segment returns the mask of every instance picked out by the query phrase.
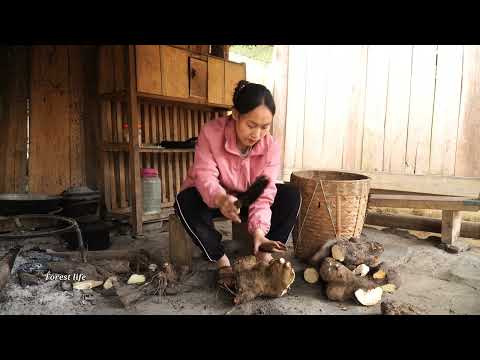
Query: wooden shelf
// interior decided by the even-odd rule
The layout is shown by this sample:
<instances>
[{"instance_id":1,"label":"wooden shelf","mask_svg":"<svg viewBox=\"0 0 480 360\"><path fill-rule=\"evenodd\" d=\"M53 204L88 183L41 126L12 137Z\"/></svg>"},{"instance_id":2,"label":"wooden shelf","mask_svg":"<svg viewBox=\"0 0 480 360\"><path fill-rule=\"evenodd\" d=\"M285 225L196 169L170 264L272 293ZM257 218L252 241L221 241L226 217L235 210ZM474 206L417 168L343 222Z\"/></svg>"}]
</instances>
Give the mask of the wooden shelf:
<instances>
[{"instance_id":1,"label":"wooden shelf","mask_svg":"<svg viewBox=\"0 0 480 360\"><path fill-rule=\"evenodd\" d=\"M193 108L198 109L208 109L217 108L223 110L229 110L232 106L221 104L217 104L207 103L204 99L192 97L186 98L181 98L158 95L140 92L138 92L138 98L144 100L158 101L167 102L174 104L178 104L179 103L185 105L189 105Z\"/></svg>"},{"instance_id":2,"label":"wooden shelf","mask_svg":"<svg viewBox=\"0 0 480 360\"><path fill-rule=\"evenodd\" d=\"M167 219L170 214L175 213L172 207L174 203L168 203L166 204L162 204L162 209L157 213L144 214L142 217L142 221L145 222L158 221ZM131 215L131 207L125 208L119 208L111 210L109 213L112 216L118 216L125 217ZM170 205L167 207L164 205Z\"/></svg>"},{"instance_id":3,"label":"wooden shelf","mask_svg":"<svg viewBox=\"0 0 480 360\"><path fill-rule=\"evenodd\" d=\"M105 93L99 94L100 97L104 99L122 99L126 98L127 93L126 90L121 91L108 93Z\"/></svg>"},{"instance_id":4,"label":"wooden shelf","mask_svg":"<svg viewBox=\"0 0 480 360\"><path fill-rule=\"evenodd\" d=\"M103 151L110 151L119 152L117 151L124 152L128 152L129 150L129 145L126 143L106 143L108 144L103 144Z\"/></svg>"},{"instance_id":5,"label":"wooden shelf","mask_svg":"<svg viewBox=\"0 0 480 360\"><path fill-rule=\"evenodd\" d=\"M154 146L141 146L139 150L140 152L145 153L188 153L195 152L195 149L168 149L160 147Z\"/></svg>"}]
</instances>

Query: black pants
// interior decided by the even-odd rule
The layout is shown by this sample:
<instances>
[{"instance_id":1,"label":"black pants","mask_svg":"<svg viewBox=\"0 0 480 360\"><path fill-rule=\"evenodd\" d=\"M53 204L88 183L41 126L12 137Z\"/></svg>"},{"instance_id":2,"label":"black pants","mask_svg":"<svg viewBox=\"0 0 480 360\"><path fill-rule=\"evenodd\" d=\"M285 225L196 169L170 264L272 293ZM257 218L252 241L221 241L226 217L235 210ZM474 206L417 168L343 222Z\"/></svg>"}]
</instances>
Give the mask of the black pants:
<instances>
[{"instance_id":1,"label":"black pants","mask_svg":"<svg viewBox=\"0 0 480 360\"><path fill-rule=\"evenodd\" d=\"M177 195L174 207L176 214L180 219L187 232L193 240L194 244L198 246L210 261L216 261L222 257L225 253L224 247L221 241L222 237L221 233L216 230L213 223L214 218L223 216L219 209L213 209L208 207L204 202L195 186L182 191ZM277 188L277 193L271 208L272 213L270 230L266 236L269 239L286 243L290 234L292 231L298 215L301 203L301 198L300 193L297 188L289 184L276 184ZM242 208L240 215L243 223L248 217L248 208Z\"/></svg>"}]
</instances>

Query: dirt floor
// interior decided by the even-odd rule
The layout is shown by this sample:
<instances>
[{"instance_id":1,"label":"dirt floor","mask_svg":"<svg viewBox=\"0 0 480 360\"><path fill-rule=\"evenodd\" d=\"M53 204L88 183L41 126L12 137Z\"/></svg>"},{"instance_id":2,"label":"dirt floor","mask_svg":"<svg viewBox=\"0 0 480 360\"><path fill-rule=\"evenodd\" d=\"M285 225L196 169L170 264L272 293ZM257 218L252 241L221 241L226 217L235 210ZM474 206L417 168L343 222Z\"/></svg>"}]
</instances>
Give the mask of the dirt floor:
<instances>
[{"instance_id":1,"label":"dirt floor","mask_svg":"<svg viewBox=\"0 0 480 360\"><path fill-rule=\"evenodd\" d=\"M164 315L195 314L255 315L306 314L320 315L325 314L343 315L364 314L381 314L380 305L369 307L358 305L353 302L338 303L327 300L322 285L309 285L303 280L302 273L305 266L293 257L293 243L289 240L289 251L285 257L291 261L296 272L296 278L289 293L282 298L270 299L259 299L234 307L230 296L215 287L215 265L204 260L199 252L195 252L193 272L176 290L167 295L148 297L126 310L116 296L107 296L96 290L81 291L62 288L62 282L54 280L43 281L40 285L21 287L17 276L12 276L6 287L0 294L0 314L160 314ZM363 232L369 241L378 241L386 247L382 259L399 268L403 284L394 294L385 294L383 299L391 299L412 304L427 314L480 314L480 240L460 239L458 244L462 251L454 255L438 248L439 238L423 233L414 233L392 229L383 229L366 226ZM137 240L127 235L114 235L112 249L133 248L142 248L163 261L168 261L168 235L165 224L156 223L146 226L145 239ZM223 234L228 255L233 258L239 254L238 244L231 240L231 225L227 222L215 224ZM26 241L26 246L46 248L58 246L58 240L46 238ZM15 263L14 270L25 261L20 254ZM5 248L10 244L2 243L1 247Z\"/></svg>"}]
</instances>

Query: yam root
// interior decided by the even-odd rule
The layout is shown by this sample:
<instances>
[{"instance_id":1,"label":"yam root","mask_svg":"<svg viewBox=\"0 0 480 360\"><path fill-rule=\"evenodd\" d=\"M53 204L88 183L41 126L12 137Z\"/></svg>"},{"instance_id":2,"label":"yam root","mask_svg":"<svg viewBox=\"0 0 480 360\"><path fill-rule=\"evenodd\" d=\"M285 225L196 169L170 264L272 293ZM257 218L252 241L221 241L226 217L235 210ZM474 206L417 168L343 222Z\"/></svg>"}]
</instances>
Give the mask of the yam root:
<instances>
[{"instance_id":1,"label":"yam root","mask_svg":"<svg viewBox=\"0 0 480 360\"><path fill-rule=\"evenodd\" d=\"M327 296L330 300L339 301L345 301L352 298L358 289L369 290L378 287L377 284L364 277L355 276L352 271L342 264L331 257L327 257L323 262L320 268L320 276L324 281L328 283L326 291Z\"/></svg>"},{"instance_id":2,"label":"yam root","mask_svg":"<svg viewBox=\"0 0 480 360\"><path fill-rule=\"evenodd\" d=\"M308 262L312 266L318 267L325 258L330 256L332 247L337 243L337 239L331 239L327 241L314 253L314 254L310 259Z\"/></svg>"},{"instance_id":3,"label":"yam root","mask_svg":"<svg viewBox=\"0 0 480 360\"><path fill-rule=\"evenodd\" d=\"M381 303L381 313L384 315L421 315L422 311L414 306L410 304L406 303L402 303L395 301L388 300Z\"/></svg>"},{"instance_id":4,"label":"yam root","mask_svg":"<svg viewBox=\"0 0 480 360\"><path fill-rule=\"evenodd\" d=\"M256 256L249 256L238 259L234 264L233 268L235 276L237 293L234 299L235 305L250 301L259 296L278 297L285 295L295 279L295 272L290 262L288 262L283 258L273 260L268 264L261 262L257 262Z\"/></svg>"},{"instance_id":5,"label":"yam root","mask_svg":"<svg viewBox=\"0 0 480 360\"><path fill-rule=\"evenodd\" d=\"M304 279L307 283L314 284L318 282L319 278L319 274L317 270L313 267L309 267L304 270Z\"/></svg>"},{"instance_id":6,"label":"yam root","mask_svg":"<svg viewBox=\"0 0 480 360\"><path fill-rule=\"evenodd\" d=\"M370 267L374 267L379 265L380 261L379 257L383 253L384 249L380 243L376 242L361 241L354 239L349 240L338 240L335 245L333 245L331 249L332 257L336 260L342 262L346 266L356 266L364 264Z\"/></svg>"}]
</instances>

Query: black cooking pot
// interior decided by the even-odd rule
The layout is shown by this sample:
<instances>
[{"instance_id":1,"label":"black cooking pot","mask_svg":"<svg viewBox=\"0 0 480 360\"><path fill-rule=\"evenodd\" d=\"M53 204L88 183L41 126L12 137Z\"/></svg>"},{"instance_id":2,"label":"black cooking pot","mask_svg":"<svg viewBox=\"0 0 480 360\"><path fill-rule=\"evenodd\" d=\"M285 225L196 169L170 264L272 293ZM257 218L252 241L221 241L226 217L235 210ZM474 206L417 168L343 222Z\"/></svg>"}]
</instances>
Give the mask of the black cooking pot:
<instances>
[{"instance_id":1,"label":"black cooking pot","mask_svg":"<svg viewBox=\"0 0 480 360\"><path fill-rule=\"evenodd\" d=\"M23 193L0 193L0 216L10 216L24 214L47 214L59 208L62 200L61 196L53 196L45 194Z\"/></svg>"},{"instance_id":2,"label":"black cooking pot","mask_svg":"<svg viewBox=\"0 0 480 360\"><path fill-rule=\"evenodd\" d=\"M80 187L72 187L68 189L62 193L62 199L63 215L67 217L77 218L86 216L95 215L98 213L99 204L100 200L100 192L96 191L84 186Z\"/></svg>"},{"instance_id":3,"label":"black cooking pot","mask_svg":"<svg viewBox=\"0 0 480 360\"><path fill-rule=\"evenodd\" d=\"M101 221L90 223L83 223L79 222L79 227L82 235L82 239L84 243L86 248L90 251L101 250L106 250L111 246L111 242L110 231L114 228L113 224ZM70 250L78 250L78 238L74 232L69 232L61 235L63 239L67 242L67 248Z\"/></svg>"}]
</instances>

